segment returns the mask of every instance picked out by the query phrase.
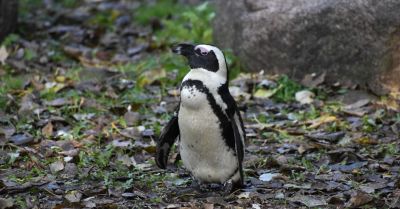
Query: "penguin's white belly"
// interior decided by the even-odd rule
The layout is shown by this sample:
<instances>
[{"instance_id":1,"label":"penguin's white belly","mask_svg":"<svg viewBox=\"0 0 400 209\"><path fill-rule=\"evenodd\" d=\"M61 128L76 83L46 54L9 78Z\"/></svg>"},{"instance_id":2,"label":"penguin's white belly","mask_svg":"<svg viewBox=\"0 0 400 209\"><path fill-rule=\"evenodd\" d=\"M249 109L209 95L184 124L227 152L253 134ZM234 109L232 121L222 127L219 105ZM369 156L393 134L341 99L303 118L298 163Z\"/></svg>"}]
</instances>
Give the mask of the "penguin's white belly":
<instances>
[{"instance_id":1,"label":"penguin's white belly","mask_svg":"<svg viewBox=\"0 0 400 209\"><path fill-rule=\"evenodd\" d=\"M223 183L232 177L237 168L238 162L233 150L229 149L222 136L222 132L218 118L214 113L207 99L207 95L204 93L199 91L194 87L189 87L187 86L182 88L181 93L181 104L178 117L178 120L180 132L180 153L185 167L190 171L194 177L203 182L219 183Z\"/></svg>"}]
</instances>

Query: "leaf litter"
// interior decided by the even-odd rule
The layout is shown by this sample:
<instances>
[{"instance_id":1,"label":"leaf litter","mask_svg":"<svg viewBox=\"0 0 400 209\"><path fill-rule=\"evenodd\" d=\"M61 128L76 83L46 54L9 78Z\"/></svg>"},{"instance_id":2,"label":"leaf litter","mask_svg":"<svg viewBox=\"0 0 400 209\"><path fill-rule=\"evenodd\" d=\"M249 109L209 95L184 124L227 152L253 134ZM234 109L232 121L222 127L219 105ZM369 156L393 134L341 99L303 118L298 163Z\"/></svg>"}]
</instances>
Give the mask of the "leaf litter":
<instances>
[{"instance_id":1,"label":"leaf litter","mask_svg":"<svg viewBox=\"0 0 400 209\"><path fill-rule=\"evenodd\" d=\"M215 208L228 207L245 208L354 207L398 207L400 194L399 172L400 168L399 144L400 116L396 97L376 98L357 90L324 85L325 75L307 75L300 85L283 76L240 73L231 83L230 89L243 114L247 136L245 161L246 187L227 196L223 196L217 192L201 193L192 188L193 180L183 168L176 150L172 153L169 169L159 170L154 162L155 142L179 101L179 82L186 71L185 62L171 55L168 48L177 41L189 40L206 42L210 40L210 31L203 34L190 30L190 25L181 28L172 21L202 21L200 17L213 16L205 3L191 10L187 7L158 2L154 5L141 2L113 1L101 1L45 1L51 5L41 7L29 1L22 3L37 9L21 15L21 28L16 35L10 35L0 48L0 108L0 200L2 208L133 208ZM177 10L185 12L183 19L179 19ZM194 22L199 26L204 22ZM237 66L229 68L234 71Z\"/></svg>"}]
</instances>

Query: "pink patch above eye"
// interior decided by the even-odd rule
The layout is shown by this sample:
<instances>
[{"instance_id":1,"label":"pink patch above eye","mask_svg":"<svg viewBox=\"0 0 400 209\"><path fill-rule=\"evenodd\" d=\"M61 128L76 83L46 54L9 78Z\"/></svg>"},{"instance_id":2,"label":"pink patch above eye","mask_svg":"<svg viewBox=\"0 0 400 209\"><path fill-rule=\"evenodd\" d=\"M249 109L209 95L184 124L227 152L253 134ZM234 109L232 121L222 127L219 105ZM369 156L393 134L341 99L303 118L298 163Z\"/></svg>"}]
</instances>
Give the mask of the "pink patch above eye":
<instances>
[{"instance_id":1,"label":"pink patch above eye","mask_svg":"<svg viewBox=\"0 0 400 209\"><path fill-rule=\"evenodd\" d=\"M196 47L196 50L200 50L200 53L203 55L207 55L209 52L209 50L203 47Z\"/></svg>"}]
</instances>

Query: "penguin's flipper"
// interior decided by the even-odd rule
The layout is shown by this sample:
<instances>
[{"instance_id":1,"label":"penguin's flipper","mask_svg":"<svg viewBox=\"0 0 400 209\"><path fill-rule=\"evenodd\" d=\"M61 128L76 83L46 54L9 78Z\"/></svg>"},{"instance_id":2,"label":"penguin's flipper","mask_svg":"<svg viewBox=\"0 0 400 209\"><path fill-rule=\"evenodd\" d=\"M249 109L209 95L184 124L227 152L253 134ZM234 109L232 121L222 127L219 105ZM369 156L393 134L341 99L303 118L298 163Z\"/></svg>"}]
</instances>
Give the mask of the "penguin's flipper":
<instances>
[{"instance_id":1,"label":"penguin's flipper","mask_svg":"<svg viewBox=\"0 0 400 209\"><path fill-rule=\"evenodd\" d=\"M167 165L168 158L170 150L172 146L175 142L180 133L179 130L178 117L176 113L174 115L165 127L162 132L157 143L156 150L156 158L155 158L157 166L163 169L165 169Z\"/></svg>"},{"instance_id":2,"label":"penguin's flipper","mask_svg":"<svg viewBox=\"0 0 400 209\"><path fill-rule=\"evenodd\" d=\"M240 186L244 185L243 184L244 177L243 176L243 172L242 163L244 155L244 147L239 130L239 128L236 122L235 118L235 114L233 114L230 116L230 120L232 128L234 133L235 149L238 162L238 167L240 175L240 180L236 183Z\"/></svg>"}]
</instances>

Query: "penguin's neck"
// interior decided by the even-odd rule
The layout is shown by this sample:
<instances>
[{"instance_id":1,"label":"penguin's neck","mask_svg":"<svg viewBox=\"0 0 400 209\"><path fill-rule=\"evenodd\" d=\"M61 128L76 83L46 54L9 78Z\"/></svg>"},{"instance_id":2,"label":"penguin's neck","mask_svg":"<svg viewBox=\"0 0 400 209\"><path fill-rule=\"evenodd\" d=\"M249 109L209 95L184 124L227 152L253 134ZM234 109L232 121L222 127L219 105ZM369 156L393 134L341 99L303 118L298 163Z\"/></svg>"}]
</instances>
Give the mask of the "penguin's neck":
<instances>
[{"instance_id":1,"label":"penguin's neck","mask_svg":"<svg viewBox=\"0 0 400 209\"><path fill-rule=\"evenodd\" d=\"M191 69L189 73L184 77L183 82L190 79L191 80L198 80L202 82L204 86L205 86L211 90L215 90L219 88L221 86L227 83L227 79L226 76L221 75L218 73L209 71L202 68L194 68L196 69Z\"/></svg>"}]
</instances>

